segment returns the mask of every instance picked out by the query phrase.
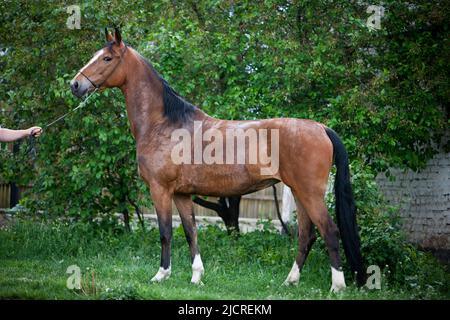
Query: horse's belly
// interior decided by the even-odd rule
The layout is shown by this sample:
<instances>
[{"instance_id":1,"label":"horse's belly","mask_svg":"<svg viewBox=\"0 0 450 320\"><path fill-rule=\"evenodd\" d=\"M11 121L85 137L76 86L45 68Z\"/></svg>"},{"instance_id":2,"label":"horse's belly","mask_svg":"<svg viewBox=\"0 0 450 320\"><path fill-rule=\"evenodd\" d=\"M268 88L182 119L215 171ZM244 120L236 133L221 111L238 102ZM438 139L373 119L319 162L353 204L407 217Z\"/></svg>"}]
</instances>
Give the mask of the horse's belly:
<instances>
[{"instance_id":1,"label":"horse's belly","mask_svg":"<svg viewBox=\"0 0 450 320\"><path fill-rule=\"evenodd\" d=\"M272 176L262 176L254 173L252 169L244 165L225 165L204 167L200 168L193 164L191 168L185 168L181 176L177 181L175 192L180 193L192 194L210 196L229 196L242 195L263 189L280 181Z\"/></svg>"}]
</instances>

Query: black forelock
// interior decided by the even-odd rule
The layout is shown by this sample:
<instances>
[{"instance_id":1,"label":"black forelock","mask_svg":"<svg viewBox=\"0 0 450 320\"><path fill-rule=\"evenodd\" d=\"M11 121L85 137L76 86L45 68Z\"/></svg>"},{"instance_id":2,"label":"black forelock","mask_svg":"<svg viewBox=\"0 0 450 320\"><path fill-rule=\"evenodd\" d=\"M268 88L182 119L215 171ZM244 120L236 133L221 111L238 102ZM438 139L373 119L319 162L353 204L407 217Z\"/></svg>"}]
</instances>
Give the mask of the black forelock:
<instances>
[{"instance_id":1,"label":"black forelock","mask_svg":"<svg viewBox=\"0 0 450 320\"><path fill-rule=\"evenodd\" d=\"M104 47L105 48L107 48L112 54L113 50L112 47L115 43L114 41L110 41L106 43Z\"/></svg>"},{"instance_id":2,"label":"black forelock","mask_svg":"<svg viewBox=\"0 0 450 320\"><path fill-rule=\"evenodd\" d=\"M113 53L113 45L117 44L116 43L115 41L110 41L106 43L104 47L104 49L107 49L111 52L109 53ZM128 46L127 43L124 42L124 43L126 47Z\"/></svg>"}]
</instances>

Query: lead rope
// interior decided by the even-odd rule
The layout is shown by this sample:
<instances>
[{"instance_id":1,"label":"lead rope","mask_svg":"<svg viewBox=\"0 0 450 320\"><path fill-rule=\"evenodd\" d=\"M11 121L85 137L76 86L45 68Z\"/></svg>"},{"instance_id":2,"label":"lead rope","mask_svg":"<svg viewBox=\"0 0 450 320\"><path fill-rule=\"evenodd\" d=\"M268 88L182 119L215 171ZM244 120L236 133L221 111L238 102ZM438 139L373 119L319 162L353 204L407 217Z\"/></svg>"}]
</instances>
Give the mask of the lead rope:
<instances>
[{"instance_id":1,"label":"lead rope","mask_svg":"<svg viewBox=\"0 0 450 320\"><path fill-rule=\"evenodd\" d=\"M46 129L58 122L62 120L66 117L74 112L79 109L83 108L86 104L89 99L97 92L99 88L97 86L77 107L71 110L63 115L59 117L55 120L43 126ZM37 155L35 138L33 132L29 135L28 144L28 149L26 153L29 154L32 160L34 166L34 163Z\"/></svg>"},{"instance_id":2,"label":"lead rope","mask_svg":"<svg viewBox=\"0 0 450 320\"><path fill-rule=\"evenodd\" d=\"M44 126L44 128L47 128L58 122L63 119L67 116L79 109L85 106L85 105L92 95L97 91L98 91L98 87L96 87L78 106L65 114L61 116L55 120Z\"/></svg>"}]
</instances>

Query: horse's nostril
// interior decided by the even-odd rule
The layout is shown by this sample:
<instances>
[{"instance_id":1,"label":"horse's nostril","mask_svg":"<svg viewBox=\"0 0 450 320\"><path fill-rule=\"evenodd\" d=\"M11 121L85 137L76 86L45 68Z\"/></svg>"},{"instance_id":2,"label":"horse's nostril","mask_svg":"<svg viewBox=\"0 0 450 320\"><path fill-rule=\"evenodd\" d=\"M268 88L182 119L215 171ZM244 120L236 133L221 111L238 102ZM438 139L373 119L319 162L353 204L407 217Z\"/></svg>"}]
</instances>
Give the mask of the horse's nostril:
<instances>
[{"instance_id":1,"label":"horse's nostril","mask_svg":"<svg viewBox=\"0 0 450 320\"><path fill-rule=\"evenodd\" d=\"M70 83L70 86L73 92L77 91L79 89L79 85L78 81L74 80Z\"/></svg>"}]
</instances>

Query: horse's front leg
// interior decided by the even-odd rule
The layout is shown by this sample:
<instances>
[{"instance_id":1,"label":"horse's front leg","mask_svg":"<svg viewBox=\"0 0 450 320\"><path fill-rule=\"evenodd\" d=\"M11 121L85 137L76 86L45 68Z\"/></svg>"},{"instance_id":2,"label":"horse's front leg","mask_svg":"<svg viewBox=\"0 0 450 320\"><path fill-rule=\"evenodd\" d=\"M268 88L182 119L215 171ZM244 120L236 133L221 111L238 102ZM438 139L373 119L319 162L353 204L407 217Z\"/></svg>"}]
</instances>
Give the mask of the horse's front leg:
<instances>
[{"instance_id":1,"label":"horse's front leg","mask_svg":"<svg viewBox=\"0 0 450 320\"><path fill-rule=\"evenodd\" d=\"M160 233L161 249L161 258L160 267L156 275L150 280L153 282L160 282L170 277L171 271L171 264L170 260L172 231L172 193L168 190L158 185L151 185L151 192L157 215Z\"/></svg>"},{"instance_id":2,"label":"horse's front leg","mask_svg":"<svg viewBox=\"0 0 450 320\"><path fill-rule=\"evenodd\" d=\"M191 256L192 270L192 274L191 283L196 284L201 284L201 278L204 272L204 269L199 250L197 238L197 231L194 212L193 211L193 204L190 195L186 195L174 194L174 200L175 204L179 212L182 223L187 241L190 249Z\"/></svg>"}]
</instances>

